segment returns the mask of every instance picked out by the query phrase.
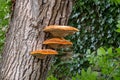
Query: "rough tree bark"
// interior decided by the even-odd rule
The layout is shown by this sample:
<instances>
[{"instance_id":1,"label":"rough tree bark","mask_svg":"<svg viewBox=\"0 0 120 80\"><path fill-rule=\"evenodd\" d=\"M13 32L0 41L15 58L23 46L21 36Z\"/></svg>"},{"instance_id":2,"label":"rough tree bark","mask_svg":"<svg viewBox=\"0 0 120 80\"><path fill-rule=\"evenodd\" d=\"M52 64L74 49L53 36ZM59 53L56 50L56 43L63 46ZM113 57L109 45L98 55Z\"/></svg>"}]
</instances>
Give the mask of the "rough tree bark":
<instances>
[{"instance_id":1,"label":"rough tree bark","mask_svg":"<svg viewBox=\"0 0 120 80\"><path fill-rule=\"evenodd\" d=\"M46 78L47 72L50 66L50 63L52 58L51 56L47 56L46 58L42 60L38 59L37 58L30 55L30 53L31 51L41 49L46 47L43 47L42 43L46 37L45 33L42 30L45 26L53 24L67 25L68 19L72 10L72 0L16 0L14 4L13 13L13 14L11 17L9 28L7 33L6 34L6 39L2 57L3 58L2 60L1 67L0 80L45 80Z\"/></svg>"}]
</instances>

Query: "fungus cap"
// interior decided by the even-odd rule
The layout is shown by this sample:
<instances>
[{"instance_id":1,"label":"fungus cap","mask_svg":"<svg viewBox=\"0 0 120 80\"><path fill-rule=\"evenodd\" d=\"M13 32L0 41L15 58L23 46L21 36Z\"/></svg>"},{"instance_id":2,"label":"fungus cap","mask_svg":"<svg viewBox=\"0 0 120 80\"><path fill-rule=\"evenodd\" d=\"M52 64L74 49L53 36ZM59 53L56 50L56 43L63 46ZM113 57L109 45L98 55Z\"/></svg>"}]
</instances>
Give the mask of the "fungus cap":
<instances>
[{"instance_id":1,"label":"fungus cap","mask_svg":"<svg viewBox=\"0 0 120 80\"><path fill-rule=\"evenodd\" d=\"M53 36L54 37L64 37L68 35L73 34L78 31L80 31L78 29L70 26L66 26L56 25L51 25L46 27L45 27L43 31L51 33Z\"/></svg>"},{"instance_id":2,"label":"fungus cap","mask_svg":"<svg viewBox=\"0 0 120 80\"><path fill-rule=\"evenodd\" d=\"M42 49L44 50L39 50L33 51L32 50L31 55L36 56L36 57L42 59L46 57L44 56L51 55L57 55L59 53L57 51L49 49Z\"/></svg>"},{"instance_id":3,"label":"fungus cap","mask_svg":"<svg viewBox=\"0 0 120 80\"><path fill-rule=\"evenodd\" d=\"M55 49L62 48L70 47L72 44L73 43L69 41L64 39L58 38L54 38L46 40L42 43L49 46L50 46L50 47Z\"/></svg>"}]
</instances>

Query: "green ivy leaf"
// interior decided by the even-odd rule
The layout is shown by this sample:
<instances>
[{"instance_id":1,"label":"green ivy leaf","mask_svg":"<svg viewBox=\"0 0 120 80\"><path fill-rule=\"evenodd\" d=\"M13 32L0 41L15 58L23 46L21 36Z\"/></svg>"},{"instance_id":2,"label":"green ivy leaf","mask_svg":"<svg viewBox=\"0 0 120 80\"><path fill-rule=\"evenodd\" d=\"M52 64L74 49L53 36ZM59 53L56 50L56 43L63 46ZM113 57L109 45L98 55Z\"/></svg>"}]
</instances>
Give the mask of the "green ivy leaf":
<instances>
[{"instance_id":1,"label":"green ivy leaf","mask_svg":"<svg viewBox=\"0 0 120 80\"><path fill-rule=\"evenodd\" d=\"M110 48L107 50L108 54L112 54L112 48Z\"/></svg>"},{"instance_id":2,"label":"green ivy leaf","mask_svg":"<svg viewBox=\"0 0 120 80\"><path fill-rule=\"evenodd\" d=\"M90 66L87 70L87 74L91 74L91 69Z\"/></svg>"},{"instance_id":3,"label":"green ivy leaf","mask_svg":"<svg viewBox=\"0 0 120 80\"><path fill-rule=\"evenodd\" d=\"M120 28L120 23L116 25L118 29L119 28Z\"/></svg>"},{"instance_id":4,"label":"green ivy leaf","mask_svg":"<svg viewBox=\"0 0 120 80\"><path fill-rule=\"evenodd\" d=\"M106 50L105 52L104 48L100 47L97 51L97 55L101 56L106 54Z\"/></svg>"},{"instance_id":5,"label":"green ivy leaf","mask_svg":"<svg viewBox=\"0 0 120 80\"><path fill-rule=\"evenodd\" d=\"M116 49L117 53L119 53L120 55L120 48L118 48Z\"/></svg>"},{"instance_id":6,"label":"green ivy leaf","mask_svg":"<svg viewBox=\"0 0 120 80\"><path fill-rule=\"evenodd\" d=\"M116 32L120 32L120 29L117 29Z\"/></svg>"},{"instance_id":7,"label":"green ivy leaf","mask_svg":"<svg viewBox=\"0 0 120 80\"><path fill-rule=\"evenodd\" d=\"M47 80L58 80L52 75L48 77Z\"/></svg>"}]
</instances>

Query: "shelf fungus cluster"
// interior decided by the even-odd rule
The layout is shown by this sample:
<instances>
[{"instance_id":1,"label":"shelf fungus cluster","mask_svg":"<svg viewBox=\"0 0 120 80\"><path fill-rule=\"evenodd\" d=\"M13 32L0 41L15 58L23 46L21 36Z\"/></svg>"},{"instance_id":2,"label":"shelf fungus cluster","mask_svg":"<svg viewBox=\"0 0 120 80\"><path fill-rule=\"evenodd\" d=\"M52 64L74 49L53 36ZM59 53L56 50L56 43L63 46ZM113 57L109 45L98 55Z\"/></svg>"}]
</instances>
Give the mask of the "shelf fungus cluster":
<instances>
[{"instance_id":1,"label":"shelf fungus cluster","mask_svg":"<svg viewBox=\"0 0 120 80\"><path fill-rule=\"evenodd\" d=\"M51 49L46 49L38 50L31 52L31 55L38 57L36 58L44 59L46 55L57 55L58 53L56 50L56 49L65 48L72 46L72 42L69 41L64 39L65 36L73 34L78 31L79 31L79 30L73 27L67 26L54 25L50 25L50 26L45 27L43 31L45 32L49 32L52 36L52 38L50 39L45 40L43 43L44 45L48 45Z\"/></svg>"}]
</instances>

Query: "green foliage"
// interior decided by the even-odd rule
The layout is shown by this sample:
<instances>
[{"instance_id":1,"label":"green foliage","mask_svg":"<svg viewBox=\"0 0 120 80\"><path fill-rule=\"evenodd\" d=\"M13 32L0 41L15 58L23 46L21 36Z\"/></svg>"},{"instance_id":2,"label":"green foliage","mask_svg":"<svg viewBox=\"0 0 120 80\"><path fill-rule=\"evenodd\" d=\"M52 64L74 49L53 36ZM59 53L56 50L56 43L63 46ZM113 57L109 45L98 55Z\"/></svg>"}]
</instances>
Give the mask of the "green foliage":
<instances>
[{"instance_id":1,"label":"green foliage","mask_svg":"<svg viewBox=\"0 0 120 80\"><path fill-rule=\"evenodd\" d=\"M97 50L97 54L94 53L96 52L90 53L85 54L88 55L85 57L87 57L91 65L93 71L96 71L100 73L100 76L98 76L102 79L113 80L119 80L120 78L120 74L119 76L120 72L120 58L119 60L120 54L120 48L115 49L109 48L105 50L103 47L101 47Z\"/></svg>"},{"instance_id":2,"label":"green foliage","mask_svg":"<svg viewBox=\"0 0 120 80\"><path fill-rule=\"evenodd\" d=\"M11 0L0 0L0 53L1 51L2 50L5 38L5 34L8 23L10 10Z\"/></svg>"},{"instance_id":3,"label":"green foliage","mask_svg":"<svg viewBox=\"0 0 120 80\"><path fill-rule=\"evenodd\" d=\"M120 4L120 0L111 0L112 4L119 5Z\"/></svg>"},{"instance_id":4,"label":"green foliage","mask_svg":"<svg viewBox=\"0 0 120 80\"><path fill-rule=\"evenodd\" d=\"M90 67L86 70L88 71L86 71L83 69L82 68L81 74L76 74L74 77L73 75L72 80L97 80L98 73L96 71L92 71ZM47 80L59 80L56 78L52 75L48 77ZM65 80L71 80L72 79L64 79ZM63 79L62 79L62 80L63 80Z\"/></svg>"},{"instance_id":5,"label":"green foliage","mask_svg":"<svg viewBox=\"0 0 120 80\"><path fill-rule=\"evenodd\" d=\"M118 20L117 28L119 28L115 31L118 32L120 33L120 20Z\"/></svg>"},{"instance_id":6,"label":"green foliage","mask_svg":"<svg viewBox=\"0 0 120 80\"><path fill-rule=\"evenodd\" d=\"M119 59L120 55L120 48L117 48L115 49L111 47L107 49L106 49L102 47L101 47L96 51L92 52L89 50L87 50L86 54L85 54L90 64L88 68L87 69L83 69L83 67L78 75L77 73L75 76L68 76L73 78L71 79L73 80L120 80L120 57ZM69 78L62 78L64 79L55 78L55 80L59 79L60 80L72 80ZM51 79L50 77L50 80L52 80L53 77L53 79L54 80L54 79L53 75Z\"/></svg>"},{"instance_id":7,"label":"green foliage","mask_svg":"<svg viewBox=\"0 0 120 80\"><path fill-rule=\"evenodd\" d=\"M52 75L48 77L47 76L47 80L58 80Z\"/></svg>"},{"instance_id":8,"label":"green foliage","mask_svg":"<svg viewBox=\"0 0 120 80\"><path fill-rule=\"evenodd\" d=\"M92 71L90 67L86 70L88 71L86 71L83 69L82 68L81 75L78 75L78 74L74 77L72 77L72 80L97 80L98 73L94 71Z\"/></svg>"},{"instance_id":9,"label":"green foliage","mask_svg":"<svg viewBox=\"0 0 120 80\"><path fill-rule=\"evenodd\" d=\"M61 58L60 57L56 57L55 61L56 59L56 61L51 62L53 63L51 66L51 68L49 72L49 75L51 75L51 74L58 79L62 80L62 79L66 80L70 78L71 78L72 74L71 75L70 71L72 67L72 63L74 63L74 62L71 58L71 60L64 59L67 61L65 61ZM59 59L58 60L58 58L59 58Z\"/></svg>"},{"instance_id":10,"label":"green foliage","mask_svg":"<svg viewBox=\"0 0 120 80\"><path fill-rule=\"evenodd\" d=\"M78 1L75 5L73 9L73 12L71 17L70 20L69 24L73 26L76 26L79 30L80 28L80 32L77 32L76 34L69 37L74 43L74 49L75 53L85 53L87 49L91 48L89 49L95 50L99 47L101 46L105 46L109 47L110 46L114 46L118 47L120 45L120 41L119 34L115 32L117 21L119 19L120 15L120 7L113 4L111 4L109 0L105 1L106 0L85 0L87 1L82 0L78 0Z\"/></svg>"},{"instance_id":11,"label":"green foliage","mask_svg":"<svg viewBox=\"0 0 120 80\"><path fill-rule=\"evenodd\" d=\"M73 57L73 58L76 63L73 64L73 66L72 73L76 73L79 72L79 69L86 68L90 65L89 64L87 60L84 56L84 55L88 49L95 51L101 46L112 47L110 46L119 47L120 45L120 33L119 35L116 31L115 33L117 21L120 19L120 9L119 5L112 4L110 0L77 0L75 6L73 8L73 12L71 16L69 21L69 25L74 26L80 30L80 32L75 33L75 35L70 36L66 37L71 40L73 43L73 53L75 57ZM81 66L76 66L79 64Z\"/></svg>"}]
</instances>

